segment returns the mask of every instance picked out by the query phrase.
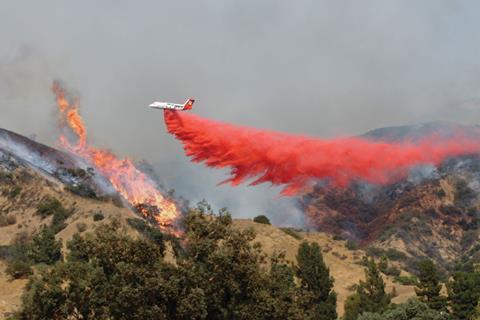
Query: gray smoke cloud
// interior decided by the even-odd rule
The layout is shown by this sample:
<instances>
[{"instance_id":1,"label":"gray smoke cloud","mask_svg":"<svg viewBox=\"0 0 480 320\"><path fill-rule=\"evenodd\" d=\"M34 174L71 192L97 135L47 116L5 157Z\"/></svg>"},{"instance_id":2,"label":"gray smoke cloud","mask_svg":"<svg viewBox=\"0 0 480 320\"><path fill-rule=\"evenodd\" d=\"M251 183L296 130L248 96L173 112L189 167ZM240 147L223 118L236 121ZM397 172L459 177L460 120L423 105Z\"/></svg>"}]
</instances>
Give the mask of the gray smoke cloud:
<instances>
[{"instance_id":1,"label":"gray smoke cloud","mask_svg":"<svg viewBox=\"0 0 480 320\"><path fill-rule=\"evenodd\" d=\"M193 201L205 198L218 207L229 206L236 217L249 217L262 213L268 213L277 224L301 223L301 216L294 208L294 199L279 199L277 189L266 186L234 188L216 185L225 175L188 162L183 155L180 144L165 132L162 114L146 107L152 100L183 101L190 96L198 99L193 112L206 117L246 125L323 137L358 134L376 127L441 120L476 123L480 113L480 42L479 1L422 1L306 1L257 0L163 1L20 1L2 0L0 39L0 126L25 135L35 134L38 140L52 145L56 142L54 106L50 88L53 79L61 79L79 94L91 141L97 146L109 147L117 153L147 160L154 165L164 184Z\"/></svg>"}]
</instances>

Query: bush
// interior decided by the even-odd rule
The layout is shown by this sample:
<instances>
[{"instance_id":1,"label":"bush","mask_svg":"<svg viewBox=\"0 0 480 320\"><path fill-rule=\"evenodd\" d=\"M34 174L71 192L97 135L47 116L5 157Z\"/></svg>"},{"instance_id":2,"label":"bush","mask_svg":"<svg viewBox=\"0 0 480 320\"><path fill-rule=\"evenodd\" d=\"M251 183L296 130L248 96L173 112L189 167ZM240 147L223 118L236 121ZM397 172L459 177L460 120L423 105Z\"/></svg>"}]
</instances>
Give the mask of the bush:
<instances>
[{"instance_id":1,"label":"bush","mask_svg":"<svg viewBox=\"0 0 480 320\"><path fill-rule=\"evenodd\" d=\"M70 216L70 213L65 210L63 210L55 213L53 217L52 222L50 227L54 233L55 234L59 232L65 228L66 226L65 220Z\"/></svg>"},{"instance_id":2,"label":"bush","mask_svg":"<svg viewBox=\"0 0 480 320\"><path fill-rule=\"evenodd\" d=\"M11 278L16 279L26 278L32 274L32 270L30 262L24 260L16 259L7 263L7 267L5 270L6 274L10 276Z\"/></svg>"},{"instance_id":3,"label":"bush","mask_svg":"<svg viewBox=\"0 0 480 320\"><path fill-rule=\"evenodd\" d=\"M394 281L403 285L416 285L418 282L418 280L416 276L403 276L399 275L394 277Z\"/></svg>"},{"instance_id":4,"label":"bush","mask_svg":"<svg viewBox=\"0 0 480 320\"><path fill-rule=\"evenodd\" d=\"M476 233L474 230L471 230L464 232L463 236L460 242L461 245L464 250L469 248L471 246L476 242L478 238Z\"/></svg>"},{"instance_id":5,"label":"bush","mask_svg":"<svg viewBox=\"0 0 480 320\"><path fill-rule=\"evenodd\" d=\"M98 221L104 220L104 216L103 213L99 212L98 212L94 214L93 217L93 221L97 222Z\"/></svg>"},{"instance_id":6,"label":"bush","mask_svg":"<svg viewBox=\"0 0 480 320\"><path fill-rule=\"evenodd\" d=\"M383 273L387 275L396 277L400 275L401 274L401 270L398 268L394 266L389 266Z\"/></svg>"},{"instance_id":7,"label":"bush","mask_svg":"<svg viewBox=\"0 0 480 320\"><path fill-rule=\"evenodd\" d=\"M29 276L32 272L30 267L32 263L28 256L29 247L30 239L28 233L19 233L15 238L12 245L4 246L0 246L0 258L6 261L7 267L5 271L9 276L15 279L22 278Z\"/></svg>"},{"instance_id":8,"label":"bush","mask_svg":"<svg viewBox=\"0 0 480 320\"><path fill-rule=\"evenodd\" d=\"M257 223L266 224L270 225L271 224L269 218L264 215L259 215L255 217L254 216L253 221Z\"/></svg>"},{"instance_id":9,"label":"bush","mask_svg":"<svg viewBox=\"0 0 480 320\"><path fill-rule=\"evenodd\" d=\"M464 205L468 204L473 200L476 198L476 193L468 184L465 180L461 179L462 180L458 180L455 184L455 193L454 198L455 204L460 205Z\"/></svg>"},{"instance_id":10,"label":"bush","mask_svg":"<svg viewBox=\"0 0 480 320\"><path fill-rule=\"evenodd\" d=\"M392 225L387 225L379 237L380 242L381 241L385 241L389 239L395 232L396 231L396 227Z\"/></svg>"},{"instance_id":11,"label":"bush","mask_svg":"<svg viewBox=\"0 0 480 320\"><path fill-rule=\"evenodd\" d=\"M377 247L368 247L366 250L366 254L371 257L380 257L384 255L385 255L385 250L382 249Z\"/></svg>"},{"instance_id":12,"label":"bush","mask_svg":"<svg viewBox=\"0 0 480 320\"><path fill-rule=\"evenodd\" d=\"M387 257L386 256L382 256L378 262L378 269L383 273L385 273L387 270L389 266Z\"/></svg>"},{"instance_id":13,"label":"bush","mask_svg":"<svg viewBox=\"0 0 480 320\"><path fill-rule=\"evenodd\" d=\"M131 226L159 247L162 254L163 254L166 248L164 241L165 241L165 237L163 233L158 229L151 226L145 221L141 219L135 218L130 218L126 220L130 226Z\"/></svg>"},{"instance_id":14,"label":"bush","mask_svg":"<svg viewBox=\"0 0 480 320\"><path fill-rule=\"evenodd\" d=\"M336 234L333 236L333 240L337 241L341 241L346 239L341 235L337 234Z\"/></svg>"},{"instance_id":15,"label":"bush","mask_svg":"<svg viewBox=\"0 0 480 320\"><path fill-rule=\"evenodd\" d=\"M46 197L41 201L37 207L37 209L36 213L42 217L43 218L45 218L56 213L57 212L65 210L62 205L60 201L55 198L51 197Z\"/></svg>"},{"instance_id":16,"label":"bush","mask_svg":"<svg viewBox=\"0 0 480 320\"><path fill-rule=\"evenodd\" d=\"M7 171L1 171L0 174L0 182L10 182L12 181L14 177L12 173Z\"/></svg>"},{"instance_id":17,"label":"bush","mask_svg":"<svg viewBox=\"0 0 480 320\"><path fill-rule=\"evenodd\" d=\"M389 248L385 253L385 254L389 260L398 261L405 260L407 259L407 255L404 253L395 249L391 248Z\"/></svg>"},{"instance_id":18,"label":"bush","mask_svg":"<svg viewBox=\"0 0 480 320\"><path fill-rule=\"evenodd\" d=\"M62 230L66 227L65 220L70 216L70 212L66 210L58 199L52 197L48 197L43 199L37 207L37 214L44 218L49 217L47 216L53 215L52 221L50 227L50 228L55 234Z\"/></svg>"},{"instance_id":19,"label":"bush","mask_svg":"<svg viewBox=\"0 0 480 320\"><path fill-rule=\"evenodd\" d=\"M10 199L16 198L21 193L22 189L20 186L16 185L16 187L15 185L9 193L8 196Z\"/></svg>"},{"instance_id":20,"label":"bush","mask_svg":"<svg viewBox=\"0 0 480 320\"><path fill-rule=\"evenodd\" d=\"M353 251L353 250L357 250L358 248L358 244L353 240L350 239L346 242L345 246L347 249Z\"/></svg>"},{"instance_id":21,"label":"bush","mask_svg":"<svg viewBox=\"0 0 480 320\"><path fill-rule=\"evenodd\" d=\"M281 230L288 235L293 237L294 238L298 240L302 240L304 238L292 228L280 228L280 230Z\"/></svg>"},{"instance_id":22,"label":"bush","mask_svg":"<svg viewBox=\"0 0 480 320\"><path fill-rule=\"evenodd\" d=\"M395 320L404 319L427 320L443 320L452 319L444 312L430 309L427 305L421 302L417 299L409 299L406 303L400 304L394 308L388 309L382 313L374 312L376 313L368 312L364 313L359 316L356 320Z\"/></svg>"},{"instance_id":23,"label":"bush","mask_svg":"<svg viewBox=\"0 0 480 320\"><path fill-rule=\"evenodd\" d=\"M65 189L72 193L81 197L93 199L98 199L98 197L95 191L89 184L85 183L79 183L81 184L72 185L68 185Z\"/></svg>"},{"instance_id":24,"label":"bush","mask_svg":"<svg viewBox=\"0 0 480 320\"><path fill-rule=\"evenodd\" d=\"M0 227L3 227L15 224L16 222L16 217L13 215L1 215L0 218Z\"/></svg>"},{"instance_id":25,"label":"bush","mask_svg":"<svg viewBox=\"0 0 480 320\"><path fill-rule=\"evenodd\" d=\"M61 254L62 242L55 240L55 233L51 228L45 227L32 238L32 242L29 249L29 258L36 263L52 264L62 259L62 252Z\"/></svg>"}]
</instances>

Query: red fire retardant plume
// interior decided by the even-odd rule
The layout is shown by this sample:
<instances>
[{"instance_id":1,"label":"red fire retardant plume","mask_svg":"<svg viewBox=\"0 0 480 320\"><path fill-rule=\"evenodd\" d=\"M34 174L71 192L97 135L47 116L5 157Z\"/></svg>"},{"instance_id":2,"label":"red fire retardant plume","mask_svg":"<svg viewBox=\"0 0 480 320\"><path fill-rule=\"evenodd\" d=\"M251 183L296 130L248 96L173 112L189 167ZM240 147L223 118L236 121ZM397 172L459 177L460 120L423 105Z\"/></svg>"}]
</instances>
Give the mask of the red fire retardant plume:
<instances>
[{"instance_id":1,"label":"red fire retardant plume","mask_svg":"<svg viewBox=\"0 0 480 320\"><path fill-rule=\"evenodd\" d=\"M274 185L284 185L283 195L293 195L313 181L320 180L328 181L331 185L344 187L354 180L360 180L376 184L386 184L397 181L405 177L412 166L423 164L439 165L447 157L480 153L480 142L460 136L448 140L432 137L416 143L396 143L374 142L359 138L321 139L233 125L206 119L189 113L164 110L165 121L168 131L183 143L185 153L194 162L203 162L210 168L230 168L230 178L223 182L237 185L247 180L254 179L251 185L269 182Z\"/></svg>"}]
</instances>

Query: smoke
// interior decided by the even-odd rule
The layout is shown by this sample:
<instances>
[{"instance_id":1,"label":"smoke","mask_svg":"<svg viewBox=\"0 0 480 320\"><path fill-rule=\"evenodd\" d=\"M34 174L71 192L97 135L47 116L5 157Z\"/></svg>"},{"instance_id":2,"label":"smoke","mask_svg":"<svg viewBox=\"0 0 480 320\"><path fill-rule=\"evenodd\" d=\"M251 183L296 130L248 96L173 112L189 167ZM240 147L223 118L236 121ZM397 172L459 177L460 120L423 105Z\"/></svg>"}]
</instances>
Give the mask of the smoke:
<instances>
[{"instance_id":1,"label":"smoke","mask_svg":"<svg viewBox=\"0 0 480 320\"><path fill-rule=\"evenodd\" d=\"M123 198L141 214L155 222L162 230L179 234L175 223L180 215L175 203L165 197L151 178L137 168L130 158L122 159L110 151L93 147L87 143L87 130L79 111L80 106L78 98L72 96L59 82L55 81L52 87L59 113L59 125L63 132L59 139L61 146L68 151L94 166L112 185ZM71 139L66 136L70 133Z\"/></svg>"},{"instance_id":2,"label":"smoke","mask_svg":"<svg viewBox=\"0 0 480 320\"><path fill-rule=\"evenodd\" d=\"M445 139L433 136L416 143L396 143L378 142L357 138L345 138L326 140L294 135L289 135L277 132L236 126L207 119L187 113L165 110L164 115L168 131L183 143L186 155L194 162L203 162L210 168L230 168L230 178L225 181L235 186L247 180L253 179L252 185L269 182L273 185L284 185L283 195L292 195L313 181L326 180L332 185L344 187L354 181L363 181L375 184L387 184L408 176L412 169L421 165L438 165L448 157L472 154L480 152L480 142L458 134L456 138Z\"/></svg>"},{"instance_id":3,"label":"smoke","mask_svg":"<svg viewBox=\"0 0 480 320\"><path fill-rule=\"evenodd\" d=\"M261 186L257 188L232 188L228 185L216 187L222 172L191 165L182 155L178 143L163 131L161 115L144 107L154 100L180 102L191 96L198 99L197 113L206 117L280 131L327 137L359 134L373 128L440 120L476 123L480 116L479 36L480 32L478 14L480 2L373 0L367 6L362 2L349 0L331 1L316 0L280 1L276 0L172 1L84 1L66 2L51 0L33 2L4 0L0 12L1 27L0 60L0 126L22 134L36 133L38 141L52 145L56 143L55 115L50 92L51 81L59 77L81 92L83 116L96 146L110 148L120 155L149 160L155 167L164 184L195 202L205 198L216 207L228 206L236 217L264 213L277 198L278 189Z\"/></svg>"}]
</instances>

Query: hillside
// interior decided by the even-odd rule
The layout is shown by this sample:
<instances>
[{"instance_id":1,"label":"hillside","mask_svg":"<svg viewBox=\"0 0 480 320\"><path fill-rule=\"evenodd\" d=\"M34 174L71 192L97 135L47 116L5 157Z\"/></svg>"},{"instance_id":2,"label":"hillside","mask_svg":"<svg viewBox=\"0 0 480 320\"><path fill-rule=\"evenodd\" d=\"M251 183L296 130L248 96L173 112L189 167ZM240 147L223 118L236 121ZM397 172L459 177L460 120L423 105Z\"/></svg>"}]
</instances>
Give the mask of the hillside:
<instances>
[{"instance_id":1,"label":"hillside","mask_svg":"<svg viewBox=\"0 0 480 320\"><path fill-rule=\"evenodd\" d=\"M132 211L115 205L112 201L97 200L76 195L67 190L62 186L27 168L17 168L9 175L4 174L1 183L0 209L1 217L15 217L15 221L10 224L0 227L0 246L10 245L14 239L23 235L30 237L44 225L50 223L51 218L41 219L36 213L38 204L46 197L54 197L60 200L64 207L70 209L74 212L66 222L67 227L57 234L56 238L61 239L64 243L80 230L87 232L102 222L95 222L92 217L96 213L101 213L105 216L105 220L118 219L123 222L124 227L132 234L138 234L125 222L129 218L138 217ZM360 250L352 251L345 249L345 241L334 240L326 234L317 232L304 233L299 231L299 239L292 237L277 227L255 223L250 220L234 220L234 226L242 229L253 228L257 234L256 241L260 242L265 253L285 252L288 261L295 261L296 250L302 240L317 242L323 249L325 260L335 278L335 289L338 294L338 312L343 313L343 303L347 295L353 292L353 285L363 278L363 267L358 264L365 253ZM19 306L21 293L26 280L15 280L11 281L5 273L5 265L0 265L0 283L4 283L0 288L0 313L9 313ZM414 294L412 287L394 284L390 277L387 281L389 291L395 285L398 296L394 301L400 302ZM11 193L15 190L21 190L13 198Z\"/></svg>"},{"instance_id":2,"label":"hillside","mask_svg":"<svg viewBox=\"0 0 480 320\"><path fill-rule=\"evenodd\" d=\"M441 265L444 271L449 271L464 257L472 258L475 262L480 262L480 247L477 243L480 235L480 200L478 196L480 189L480 157L474 155L449 159L438 168L426 166L418 167L411 170L407 179L388 186L376 186L358 182L344 189L330 189L318 185L300 199L301 205L306 214L307 220L317 230L340 235L357 242L365 249L370 248L370 252L379 255L392 248L398 251L396 255L404 267L411 271L416 269L416 262L425 257L431 258ZM378 129L363 135L369 139L394 141L417 140L439 132L445 135L453 135L460 131L473 135L478 134L478 127L457 127L453 125L429 124L421 126L409 126Z\"/></svg>"},{"instance_id":3,"label":"hillside","mask_svg":"<svg viewBox=\"0 0 480 320\"><path fill-rule=\"evenodd\" d=\"M64 228L56 234L56 239L61 239L64 245L77 232L88 232L100 224L113 219L120 221L128 233L138 237L138 233L129 226L126 219L138 217L136 213L125 207L113 192L107 193L103 190L109 190L108 182L79 160L69 155L7 131L0 131L0 247L7 247L20 238L30 238L45 225L51 224L52 217L43 218L37 214L39 204L46 199L56 198L70 213ZM320 232L298 232L292 231L288 234L282 229L272 226L255 223L249 220L234 220L234 226L241 229L253 228L257 234L256 241L261 242L265 254L284 252L288 261L294 262L298 245L304 240L316 242L322 247L326 262L335 278L335 289L338 294L338 313L343 313L343 303L347 295L354 291L354 284L364 277L363 268L359 263L366 252L359 250L348 250L345 246L345 241L333 240L331 236ZM5 315L19 307L21 293L27 280L11 280L5 273L5 264L0 264L0 314ZM394 287L398 295L394 300L400 302L413 294L412 287L394 284L391 278L387 278L389 291ZM94 221L94 215L101 213L105 218L101 221Z\"/></svg>"},{"instance_id":4,"label":"hillside","mask_svg":"<svg viewBox=\"0 0 480 320\"><path fill-rule=\"evenodd\" d=\"M125 223L128 218L139 217L135 213L124 207L104 178L96 174L94 169L88 167L80 160L60 151L38 143L16 134L5 130L0 130L0 247L7 247L20 238L30 238L44 226L51 223L52 216L42 219L37 213L37 209L40 203L46 199L58 199L70 214L65 223L65 228L56 235L56 239L61 239L64 244L78 231L87 232L102 221L95 222L93 216L98 213L104 217L103 221L118 220L132 235L137 233ZM11 280L5 273L5 265L2 261L0 265L0 318L19 307L21 293L27 280Z\"/></svg>"},{"instance_id":5,"label":"hillside","mask_svg":"<svg viewBox=\"0 0 480 320\"><path fill-rule=\"evenodd\" d=\"M338 295L337 311L340 315L343 314L343 305L346 297L355 291L354 285L358 283L360 279L364 279L364 268L360 263L363 257L366 253L362 250L349 250L346 246L346 241L338 240L334 240L332 236L321 232L309 232L295 231L291 229L288 234L281 228L269 225L255 223L250 220L234 220L234 226L242 229L253 228L256 234L256 239L262 246L264 252L270 255L274 253L284 252L288 261L295 264L297 250L299 245L302 241L315 242L319 244L322 249L324 258L326 263L330 269L331 274L335 279L334 288ZM384 275L387 285L387 291L391 292L394 287L397 295L392 301L400 303L415 295L413 286L405 286L394 282L392 277Z\"/></svg>"}]
</instances>

